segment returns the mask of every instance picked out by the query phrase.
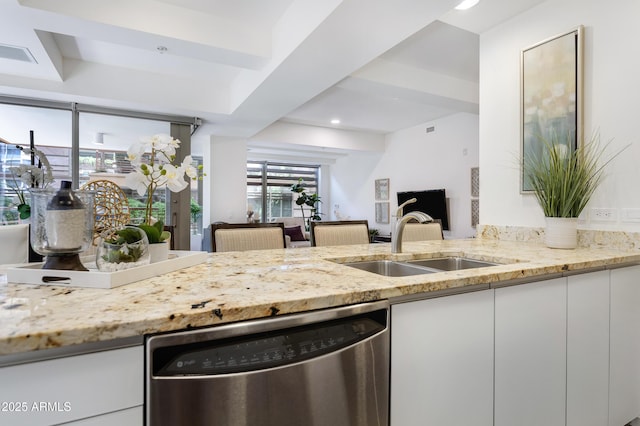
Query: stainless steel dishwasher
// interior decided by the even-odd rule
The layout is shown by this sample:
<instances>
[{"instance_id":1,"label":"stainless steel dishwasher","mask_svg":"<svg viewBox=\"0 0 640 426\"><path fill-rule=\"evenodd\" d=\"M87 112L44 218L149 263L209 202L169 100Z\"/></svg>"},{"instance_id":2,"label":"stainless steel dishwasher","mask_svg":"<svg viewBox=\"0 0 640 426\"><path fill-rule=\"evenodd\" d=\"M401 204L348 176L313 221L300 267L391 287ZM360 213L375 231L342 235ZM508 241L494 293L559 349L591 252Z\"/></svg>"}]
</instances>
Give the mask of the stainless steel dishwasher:
<instances>
[{"instance_id":1,"label":"stainless steel dishwasher","mask_svg":"<svg viewBox=\"0 0 640 426\"><path fill-rule=\"evenodd\" d=\"M383 301L237 323L149 337L146 341L145 419L147 425L296 426L365 426L388 425L389 399L389 304Z\"/></svg>"}]
</instances>

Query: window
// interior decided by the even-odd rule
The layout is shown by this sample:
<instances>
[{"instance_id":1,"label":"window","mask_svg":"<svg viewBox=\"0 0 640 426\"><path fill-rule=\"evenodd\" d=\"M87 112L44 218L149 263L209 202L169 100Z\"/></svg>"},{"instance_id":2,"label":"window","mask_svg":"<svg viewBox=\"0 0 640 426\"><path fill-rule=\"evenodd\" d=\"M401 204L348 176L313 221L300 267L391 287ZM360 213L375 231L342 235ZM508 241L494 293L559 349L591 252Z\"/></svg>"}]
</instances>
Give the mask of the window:
<instances>
[{"instance_id":1,"label":"window","mask_svg":"<svg viewBox=\"0 0 640 426\"><path fill-rule=\"evenodd\" d=\"M77 188L96 175L107 174L108 178L122 187L123 175L131 170L126 151L132 142L143 136L161 133L171 134L182 141L180 159L187 155L191 148L191 134L197 120L185 117L110 109L87 105L0 96L0 136L11 144L0 144L0 225L17 221L17 193L12 189L11 174L8 169L13 165L30 162L30 158L16 149L14 145L29 146L30 130L34 133L36 147L45 153L51 165L55 181L51 187L57 187L60 180L71 180ZM191 194L180 195L180 201L175 193L156 191L157 217L163 218L166 211L171 220L165 217L165 223L175 225L176 249L189 249L189 228L196 229L201 225L200 215L194 210L199 210L202 203L201 185L191 183ZM133 204L138 194L124 188ZM196 220L196 224L189 224L189 218ZM135 220L135 207L132 211Z\"/></svg>"},{"instance_id":2,"label":"window","mask_svg":"<svg viewBox=\"0 0 640 426\"><path fill-rule=\"evenodd\" d=\"M278 217L301 217L302 213L299 206L295 204L295 195L290 189L301 177L308 193L315 193L319 191L318 185L319 179L319 166L314 165L310 166L268 162L248 162L247 167L247 194L248 216L255 221L269 222Z\"/></svg>"}]
</instances>

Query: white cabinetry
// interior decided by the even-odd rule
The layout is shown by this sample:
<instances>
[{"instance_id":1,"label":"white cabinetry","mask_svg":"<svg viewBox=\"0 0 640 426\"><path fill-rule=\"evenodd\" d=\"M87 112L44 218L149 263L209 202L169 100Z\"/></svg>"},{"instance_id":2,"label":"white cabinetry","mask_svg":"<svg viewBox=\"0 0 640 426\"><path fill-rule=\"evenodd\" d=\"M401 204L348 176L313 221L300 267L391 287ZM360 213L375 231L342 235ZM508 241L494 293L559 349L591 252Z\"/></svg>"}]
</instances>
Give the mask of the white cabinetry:
<instances>
[{"instance_id":1,"label":"white cabinetry","mask_svg":"<svg viewBox=\"0 0 640 426\"><path fill-rule=\"evenodd\" d=\"M609 270L568 277L567 302L567 426L603 426L608 424L609 341Z\"/></svg>"},{"instance_id":2,"label":"white cabinetry","mask_svg":"<svg viewBox=\"0 0 640 426\"><path fill-rule=\"evenodd\" d=\"M492 401L493 397L493 289L483 291L392 305L391 336L392 345L391 390L391 426L472 424L478 426L493 425Z\"/></svg>"},{"instance_id":3,"label":"white cabinetry","mask_svg":"<svg viewBox=\"0 0 640 426\"><path fill-rule=\"evenodd\" d=\"M622 426L640 415L640 265L627 268L611 270L611 323L610 350L611 364L610 375L609 426Z\"/></svg>"},{"instance_id":4,"label":"white cabinetry","mask_svg":"<svg viewBox=\"0 0 640 426\"><path fill-rule=\"evenodd\" d=\"M110 424L138 426L142 425L143 385L143 346L132 347L67 357L0 368L0 402L6 405L0 413L0 424L13 425L48 425L87 419L77 424L97 425Z\"/></svg>"},{"instance_id":5,"label":"white cabinetry","mask_svg":"<svg viewBox=\"0 0 640 426\"><path fill-rule=\"evenodd\" d=\"M495 426L540 426L565 426L566 355L567 278L559 278L551 280L496 289L495 296Z\"/></svg>"}]
</instances>

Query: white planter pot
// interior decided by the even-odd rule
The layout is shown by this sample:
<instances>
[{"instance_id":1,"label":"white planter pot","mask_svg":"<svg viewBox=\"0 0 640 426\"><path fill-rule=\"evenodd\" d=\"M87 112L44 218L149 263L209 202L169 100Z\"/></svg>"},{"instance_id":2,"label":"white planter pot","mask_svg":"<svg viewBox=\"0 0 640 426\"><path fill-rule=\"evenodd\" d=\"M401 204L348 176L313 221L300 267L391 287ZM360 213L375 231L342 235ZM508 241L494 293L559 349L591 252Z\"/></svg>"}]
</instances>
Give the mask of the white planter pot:
<instances>
[{"instance_id":1,"label":"white planter pot","mask_svg":"<svg viewBox=\"0 0 640 426\"><path fill-rule=\"evenodd\" d=\"M154 263L169 259L168 258L169 252L169 240L159 243L149 244L150 263Z\"/></svg>"},{"instance_id":2,"label":"white planter pot","mask_svg":"<svg viewBox=\"0 0 640 426\"><path fill-rule=\"evenodd\" d=\"M577 218L568 218L546 217L545 243L549 248L572 249L577 248Z\"/></svg>"}]
</instances>

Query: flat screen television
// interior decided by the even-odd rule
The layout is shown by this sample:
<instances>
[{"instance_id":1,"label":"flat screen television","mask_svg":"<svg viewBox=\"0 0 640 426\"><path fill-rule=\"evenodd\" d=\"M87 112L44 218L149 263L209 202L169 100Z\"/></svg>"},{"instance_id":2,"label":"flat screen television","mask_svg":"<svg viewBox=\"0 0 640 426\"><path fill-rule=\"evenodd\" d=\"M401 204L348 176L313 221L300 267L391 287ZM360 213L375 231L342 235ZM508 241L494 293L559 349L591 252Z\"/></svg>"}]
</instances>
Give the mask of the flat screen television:
<instances>
[{"instance_id":1,"label":"flat screen television","mask_svg":"<svg viewBox=\"0 0 640 426\"><path fill-rule=\"evenodd\" d=\"M416 191L397 192L398 205L399 205L412 198L416 198L417 202L406 205L403 209L403 213L405 214L412 211L420 211L425 213L435 219L439 219L441 222L443 230L449 230L448 210L447 207L445 189L438 189L434 190Z\"/></svg>"}]
</instances>

